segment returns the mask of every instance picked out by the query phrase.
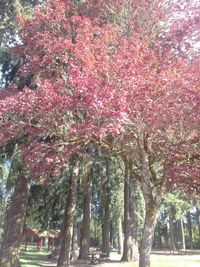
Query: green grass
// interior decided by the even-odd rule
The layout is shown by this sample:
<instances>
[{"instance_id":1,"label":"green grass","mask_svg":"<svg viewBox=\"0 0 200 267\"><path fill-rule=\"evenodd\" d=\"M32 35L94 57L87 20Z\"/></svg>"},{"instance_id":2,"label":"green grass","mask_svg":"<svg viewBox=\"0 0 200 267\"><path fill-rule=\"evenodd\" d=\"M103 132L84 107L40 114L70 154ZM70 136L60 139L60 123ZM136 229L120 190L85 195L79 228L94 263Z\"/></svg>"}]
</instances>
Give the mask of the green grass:
<instances>
[{"instance_id":1,"label":"green grass","mask_svg":"<svg viewBox=\"0 0 200 267\"><path fill-rule=\"evenodd\" d=\"M151 257L151 267L199 267L200 265L200 255L164 255L166 254L159 255L153 254ZM29 247L27 251L26 251L22 248L20 255L20 260L22 267L45 267L45 262L49 261L47 259L48 252L44 249L42 252L38 252L36 248L32 247ZM138 267L138 263L128 263L124 266L129 267ZM112 267L112 264L110 264L110 267Z\"/></svg>"},{"instance_id":2,"label":"green grass","mask_svg":"<svg viewBox=\"0 0 200 267\"><path fill-rule=\"evenodd\" d=\"M181 255L183 256L177 255L152 255L151 258L151 267L199 267L200 265L200 255ZM125 267L138 267L138 264L136 263L128 265Z\"/></svg>"},{"instance_id":3,"label":"green grass","mask_svg":"<svg viewBox=\"0 0 200 267\"><path fill-rule=\"evenodd\" d=\"M181 255L183 256L177 255L173 255L175 256L169 255L152 255L151 259L152 261L152 267L199 267L200 265L200 255Z\"/></svg>"},{"instance_id":4,"label":"green grass","mask_svg":"<svg viewBox=\"0 0 200 267\"><path fill-rule=\"evenodd\" d=\"M38 252L36 248L32 247L29 247L26 252L22 247L20 254L20 262L22 267L43 267L45 262L47 261L47 257L48 253L44 250L40 252Z\"/></svg>"}]
</instances>

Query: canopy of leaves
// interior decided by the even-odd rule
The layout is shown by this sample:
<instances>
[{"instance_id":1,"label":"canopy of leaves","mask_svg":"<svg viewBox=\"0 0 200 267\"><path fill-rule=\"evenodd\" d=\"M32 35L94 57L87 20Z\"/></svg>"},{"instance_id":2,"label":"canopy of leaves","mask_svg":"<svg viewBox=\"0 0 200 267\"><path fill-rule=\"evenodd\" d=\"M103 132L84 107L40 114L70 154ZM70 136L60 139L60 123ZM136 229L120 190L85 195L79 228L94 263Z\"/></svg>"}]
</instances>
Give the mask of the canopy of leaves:
<instances>
[{"instance_id":1,"label":"canopy of leaves","mask_svg":"<svg viewBox=\"0 0 200 267\"><path fill-rule=\"evenodd\" d=\"M43 8L37 7L30 21L19 16L21 45L15 46L14 50L16 55L24 58L24 64L20 69L18 75L22 77L31 75L31 81L35 86L31 88L26 87L23 91L19 92L14 85L1 92L0 113L2 125L0 132L0 145L5 146L14 139L19 143L23 153L24 159L29 165L32 171L32 175L51 175L56 168L62 166L69 158L70 154L77 150L85 143L94 142L109 147L113 153L121 153L140 177L142 176L140 150L145 149L149 156L149 160L152 176L149 182L151 187L152 180L159 185L163 176L167 177L169 182L188 184L188 189L197 191L200 185L199 176L199 103L200 99L199 90L199 73L200 61L199 54L195 52L191 40L199 40L199 6L195 2L186 7L184 0L177 3L169 1L128 1L131 6L127 6L126 1L89 1L77 6L72 1L56 0L50 0ZM159 163L160 173L156 172Z\"/></svg>"}]
</instances>

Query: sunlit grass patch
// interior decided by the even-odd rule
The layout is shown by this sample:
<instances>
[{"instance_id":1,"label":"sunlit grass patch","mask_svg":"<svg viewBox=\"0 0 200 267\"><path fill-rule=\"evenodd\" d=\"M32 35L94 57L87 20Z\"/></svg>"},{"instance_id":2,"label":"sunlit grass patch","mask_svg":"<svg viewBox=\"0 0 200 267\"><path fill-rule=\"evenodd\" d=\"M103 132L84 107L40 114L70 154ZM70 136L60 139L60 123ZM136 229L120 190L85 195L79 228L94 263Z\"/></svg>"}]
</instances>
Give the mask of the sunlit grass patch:
<instances>
[{"instance_id":1,"label":"sunlit grass patch","mask_svg":"<svg viewBox=\"0 0 200 267\"><path fill-rule=\"evenodd\" d=\"M40 252L37 251L36 247L31 246L31 247L28 248L26 252L23 247L21 250L20 255L20 260L22 267L40 267L44 266L44 262L48 261L47 260L47 256L48 254L46 250L45 249Z\"/></svg>"}]
</instances>

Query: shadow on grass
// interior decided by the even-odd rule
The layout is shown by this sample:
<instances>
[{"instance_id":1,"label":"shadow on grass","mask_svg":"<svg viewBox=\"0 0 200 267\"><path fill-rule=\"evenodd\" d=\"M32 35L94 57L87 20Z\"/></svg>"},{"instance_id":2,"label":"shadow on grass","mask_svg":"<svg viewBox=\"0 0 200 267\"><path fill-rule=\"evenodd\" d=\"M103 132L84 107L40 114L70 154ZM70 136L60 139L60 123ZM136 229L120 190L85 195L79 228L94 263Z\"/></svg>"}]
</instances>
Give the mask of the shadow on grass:
<instances>
[{"instance_id":1,"label":"shadow on grass","mask_svg":"<svg viewBox=\"0 0 200 267\"><path fill-rule=\"evenodd\" d=\"M200 256L200 250L185 250L185 251L181 253L180 251L178 254L178 251L173 252L175 253L171 252L171 254L169 250L164 251L163 249L163 251L159 250L153 250L151 254L157 255L170 256L192 256L197 255L195 256Z\"/></svg>"},{"instance_id":2,"label":"shadow on grass","mask_svg":"<svg viewBox=\"0 0 200 267\"><path fill-rule=\"evenodd\" d=\"M25 261L24 264L21 260L21 265L24 267L30 267L34 266L35 267L43 267L45 266L41 263L40 263L33 261Z\"/></svg>"},{"instance_id":3,"label":"shadow on grass","mask_svg":"<svg viewBox=\"0 0 200 267\"><path fill-rule=\"evenodd\" d=\"M22 267L43 267L45 262L48 260L47 255L48 255L46 251L38 252L37 249L33 248L29 248L26 252L24 249L21 249L20 256L20 260Z\"/></svg>"}]
</instances>

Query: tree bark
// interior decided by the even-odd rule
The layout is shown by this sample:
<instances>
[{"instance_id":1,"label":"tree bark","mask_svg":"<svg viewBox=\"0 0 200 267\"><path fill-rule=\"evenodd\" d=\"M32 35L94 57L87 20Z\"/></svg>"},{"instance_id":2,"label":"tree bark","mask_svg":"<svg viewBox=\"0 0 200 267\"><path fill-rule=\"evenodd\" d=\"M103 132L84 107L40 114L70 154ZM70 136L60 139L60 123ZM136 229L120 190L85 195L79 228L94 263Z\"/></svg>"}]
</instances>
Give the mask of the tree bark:
<instances>
[{"instance_id":1,"label":"tree bark","mask_svg":"<svg viewBox=\"0 0 200 267\"><path fill-rule=\"evenodd\" d=\"M135 186L133 177L132 177L129 172L127 164L125 167L124 193L124 235L123 250L123 254L121 260L121 261L125 261L130 262L128 261L138 260L138 246L135 240L135 234L136 236L135 228L137 224L137 219L134 217L136 216L135 211L133 207L134 196L131 192L136 188Z\"/></svg>"},{"instance_id":2,"label":"tree bark","mask_svg":"<svg viewBox=\"0 0 200 267\"><path fill-rule=\"evenodd\" d=\"M146 205L145 221L144 225L143 234L140 246L140 250L139 267L150 267L150 256L151 250L154 234L154 232L159 211L160 207L160 203L156 203L153 201L149 201Z\"/></svg>"},{"instance_id":3,"label":"tree bark","mask_svg":"<svg viewBox=\"0 0 200 267\"><path fill-rule=\"evenodd\" d=\"M139 207L138 204L139 198L141 197L141 193L137 182L135 176L134 176L130 174L130 183L129 190L130 190L129 194L130 200L129 198L129 203L130 223L131 240L131 244L130 253L131 253L130 260L133 261L138 261L139 259L138 241L139 223L138 212L137 212Z\"/></svg>"},{"instance_id":4,"label":"tree bark","mask_svg":"<svg viewBox=\"0 0 200 267\"><path fill-rule=\"evenodd\" d=\"M69 186L68 190L67 199L65 210L64 219L65 220L64 227L65 231L61 242L61 247L57 264L57 267L65 267L70 266L70 255L72 240L73 230L74 218L74 214L76 203L76 188L77 176L78 172L77 161L73 164L72 170L72 174L69 179Z\"/></svg>"},{"instance_id":5,"label":"tree bark","mask_svg":"<svg viewBox=\"0 0 200 267\"><path fill-rule=\"evenodd\" d=\"M187 213L187 225L189 236L189 248L192 249L193 249L193 239L192 228L191 215L189 210Z\"/></svg>"},{"instance_id":6,"label":"tree bark","mask_svg":"<svg viewBox=\"0 0 200 267\"><path fill-rule=\"evenodd\" d=\"M110 247L113 248L114 246L114 231L113 226L111 221L110 224Z\"/></svg>"},{"instance_id":7,"label":"tree bark","mask_svg":"<svg viewBox=\"0 0 200 267\"><path fill-rule=\"evenodd\" d=\"M109 245L110 237L110 183L110 159L106 158L106 176L103 181L102 188L102 202L103 206L102 208L103 212L102 231L102 252L107 254L109 258L110 249Z\"/></svg>"},{"instance_id":8,"label":"tree bark","mask_svg":"<svg viewBox=\"0 0 200 267\"><path fill-rule=\"evenodd\" d=\"M91 181L90 176L89 174L86 178L84 189L84 193L83 210L83 216L81 232L80 248L79 255L79 259L83 259L87 260L89 258L89 254L90 236L90 227L91 201Z\"/></svg>"},{"instance_id":9,"label":"tree bark","mask_svg":"<svg viewBox=\"0 0 200 267\"><path fill-rule=\"evenodd\" d=\"M168 231L167 224L166 224L163 229L164 245L163 243L163 247L166 248L167 248L168 244Z\"/></svg>"},{"instance_id":10,"label":"tree bark","mask_svg":"<svg viewBox=\"0 0 200 267\"><path fill-rule=\"evenodd\" d=\"M121 254L122 252L122 241L123 243L122 236L122 223L121 218L119 218L118 225L118 254Z\"/></svg>"},{"instance_id":11,"label":"tree bark","mask_svg":"<svg viewBox=\"0 0 200 267\"><path fill-rule=\"evenodd\" d=\"M64 235L65 228L66 222L66 211L65 209L64 214L61 226L59 235L56 241L55 242L55 247L51 254L48 255L48 258L51 260L57 259L59 256L61 247L62 239ZM65 207L66 209L66 206Z\"/></svg>"},{"instance_id":12,"label":"tree bark","mask_svg":"<svg viewBox=\"0 0 200 267\"><path fill-rule=\"evenodd\" d=\"M169 246L170 250L175 251L176 248L175 243L174 233L173 218L172 212L172 208L170 205L169 214Z\"/></svg>"},{"instance_id":13,"label":"tree bark","mask_svg":"<svg viewBox=\"0 0 200 267\"><path fill-rule=\"evenodd\" d=\"M140 200L141 194L140 189L136 179L134 175L131 175L130 178L130 198L129 202L130 202L129 206L131 230L132 239L133 237L136 241L138 239L139 227L138 209L140 208L142 208L138 205Z\"/></svg>"},{"instance_id":14,"label":"tree bark","mask_svg":"<svg viewBox=\"0 0 200 267\"><path fill-rule=\"evenodd\" d=\"M158 221L155 229L154 238L154 242L153 247L157 249L159 248L160 250L162 247L162 238L161 225L160 221Z\"/></svg>"},{"instance_id":15,"label":"tree bark","mask_svg":"<svg viewBox=\"0 0 200 267\"><path fill-rule=\"evenodd\" d=\"M198 229L199 235L199 239L200 237L200 211L198 207L196 207L196 221Z\"/></svg>"},{"instance_id":16,"label":"tree bark","mask_svg":"<svg viewBox=\"0 0 200 267\"><path fill-rule=\"evenodd\" d=\"M179 230L178 233L180 245L180 249L184 249L185 251L185 241L184 230L183 221L184 220L180 219L178 221L178 226Z\"/></svg>"},{"instance_id":17,"label":"tree bark","mask_svg":"<svg viewBox=\"0 0 200 267\"><path fill-rule=\"evenodd\" d=\"M148 138L141 141L140 147L141 151L140 157L141 163L141 176L140 180L141 188L145 203L145 219L143 231L143 235L141 240L140 247L139 267L150 267L150 257L153 240L155 227L156 226L157 218L159 213L161 202L161 197L164 191L165 183L166 180L163 172L163 178L158 182L156 175L152 168L152 164L150 161L148 147Z\"/></svg>"},{"instance_id":18,"label":"tree bark","mask_svg":"<svg viewBox=\"0 0 200 267\"><path fill-rule=\"evenodd\" d=\"M78 232L76 218L74 218L73 234L72 239L72 260L75 261L78 257L78 253L79 249L78 244Z\"/></svg>"},{"instance_id":19,"label":"tree bark","mask_svg":"<svg viewBox=\"0 0 200 267\"><path fill-rule=\"evenodd\" d=\"M122 261L131 261L131 252L132 242L130 224L130 184L130 175L127 166L125 166L125 170L124 189L124 235L123 250L123 254L121 260Z\"/></svg>"},{"instance_id":20,"label":"tree bark","mask_svg":"<svg viewBox=\"0 0 200 267\"><path fill-rule=\"evenodd\" d=\"M83 215L81 231L80 242L80 246L79 257L77 258L87 260L89 259L90 233L90 229L91 213L91 176L92 174L91 169L93 161L91 159L90 153L86 153L88 154L85 154L83 160L84 160L82 172L83 180Z\"/></svg>"},{"instance_id":21,"label":"tree bark","mask_svg":"<svg viewBox=\"0 0 200 267\"><path fill-rule=\"evenodd\" d=\"M29 179L26 177L20 177L17 181L8 211L7 212L3 240L1 250L1 267L19 267L20 265L19 257L20 247L20 243L22 236L22 231L23 229L26 210L29 190Z\"/></svg>"}]
</instances>

